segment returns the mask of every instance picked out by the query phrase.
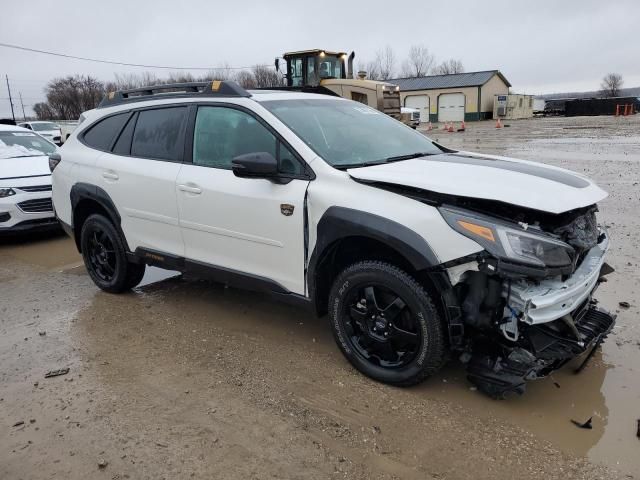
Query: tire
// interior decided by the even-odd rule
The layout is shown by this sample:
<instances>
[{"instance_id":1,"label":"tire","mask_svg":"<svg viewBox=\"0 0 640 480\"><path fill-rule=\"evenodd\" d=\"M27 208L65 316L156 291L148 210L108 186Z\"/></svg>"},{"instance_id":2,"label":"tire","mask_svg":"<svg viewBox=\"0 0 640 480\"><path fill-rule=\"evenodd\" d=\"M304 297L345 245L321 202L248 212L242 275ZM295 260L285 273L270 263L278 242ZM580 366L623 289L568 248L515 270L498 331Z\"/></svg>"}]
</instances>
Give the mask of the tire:
<instances>
[{"instance_id":1,"label":"tire","mask_svg":"<svg viewBox=\"0 0 640 480\"><path fill-rule=\"evenodd\" d=\"M404 387L419 383L438 371L446 361L447 355L443 325L439 314L430 296L420 284L408 274L395 266L377 261L363 261L350 266L340 273L335 280L329 296L329 315L334 336L341 351L353 366L362 373L379 382Z\"/></svg>"},{"instance_id":2,"label":"tire","mask_svg":"<svg viewBox=\"0 0 640 480\"><path fill-rule=\"evenodd\" d=\"M124 243L119 233L109 219L99 214L90 215L82 226L81 235L81 244L83 259L87 270L94 283L101 289L110 293L120 293L129 290L139 284L145 272L146 264L138 264L128 261Z\"/></svg>"}]
</instances>

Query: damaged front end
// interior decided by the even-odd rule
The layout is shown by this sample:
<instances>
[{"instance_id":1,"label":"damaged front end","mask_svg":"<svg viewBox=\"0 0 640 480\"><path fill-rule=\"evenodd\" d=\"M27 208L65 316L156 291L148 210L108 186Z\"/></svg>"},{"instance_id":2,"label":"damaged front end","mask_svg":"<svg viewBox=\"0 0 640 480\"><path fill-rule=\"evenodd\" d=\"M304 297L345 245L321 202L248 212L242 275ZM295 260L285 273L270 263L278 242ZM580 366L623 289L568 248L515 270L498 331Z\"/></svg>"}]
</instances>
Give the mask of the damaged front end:
<instances>
[{"instance_id":1,"label":"damaged front end","mask_svg":"<svg viewBox=\"0 0 640 480\"><path fill-rule=\"evenodd\" d=\"M537 217L532 210L514 209L512 218L508 220L465 208L443 205L439 210L452 228L476 241L486 249L482 254L446 267L460 313L459 320L465 337L458 346L470 380L478 389L495 398L501 398L510 393L523 394L526 381L543 377L583 354L588 358L614 326L615 317L597 306L593 294L605 274L613 271L604 261L610 243L606 231L596 223L594 206L558 215L542 214Z\"/></svg>"}]
</instances>

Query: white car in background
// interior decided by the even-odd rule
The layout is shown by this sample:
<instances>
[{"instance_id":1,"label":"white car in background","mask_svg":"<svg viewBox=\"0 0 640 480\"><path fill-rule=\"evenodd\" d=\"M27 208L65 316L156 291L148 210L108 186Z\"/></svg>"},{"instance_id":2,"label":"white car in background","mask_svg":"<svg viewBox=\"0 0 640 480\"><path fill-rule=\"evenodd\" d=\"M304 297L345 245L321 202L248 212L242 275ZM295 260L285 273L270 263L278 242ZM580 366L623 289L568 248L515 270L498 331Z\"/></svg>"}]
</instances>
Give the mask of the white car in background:
<instances>
[{"instance_id":1,"label":"white car in background","mask_svg":"<svg viewBox=\"0 0 640 480\"><path fill-rule=\"evenodd\" d=\"M0 125L0 233L13 233L27 230L57 228L58 224L53 211L51 196L51 175L48 156L57 150L55 145L32 131L18 126Z\"/></svg>"},{"instance_id":2,"label":"white car in background","mask_svg":"<svg viewBox=\"0 0 640 480\"><path fill-rule=\"evenodd\" d=\"M18 124L18 126L31 130L35 132L58 146L62 144L62 135L60 126L58 124L48 121L32 121L28 122L23 122Z\"/></svg>"}]
</instances>

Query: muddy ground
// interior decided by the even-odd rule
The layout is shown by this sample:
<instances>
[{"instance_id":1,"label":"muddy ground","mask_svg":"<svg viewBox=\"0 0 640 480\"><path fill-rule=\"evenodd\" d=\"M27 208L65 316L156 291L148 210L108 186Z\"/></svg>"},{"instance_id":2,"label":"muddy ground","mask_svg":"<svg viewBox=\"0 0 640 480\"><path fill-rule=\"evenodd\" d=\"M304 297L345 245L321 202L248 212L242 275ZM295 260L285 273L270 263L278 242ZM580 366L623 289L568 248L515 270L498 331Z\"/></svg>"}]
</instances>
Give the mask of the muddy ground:
<instances>
[{"instance_id":1,"label":"muddy ground","mask_svg":"<svg viewBox=\"0 0 640 480\"><path fill-rule=\"evenodd\" d=\"M161 479L192 478L507 479L640 478L640 439L636 438L636 419L640 418L640 331L637 326L639 306L640 117L630 118L537 119L507 122L512 126L497 131L490 121L469 125L465 133L428 132L430 136L451 147L516 156L570 168L593 177L612 194L601 206L601 218L609 227L613 243L609 261L618 270L598 293L601 302L619 312L617 329L583 372L574 376L568 368L550 378L530 384L525 396L500 402L489 400L469 387L458 364L453 362L438 376L415 388L399 389L377 384L356 373L342 357L332 339L326 320L260 295L182 277L167 278L167 273L151 268L142 285L130 294L115 296L98 291L87 276L71 241L62 235L40 235L0 241L0 479ZM578 430L569 419L585 420L593 415L593 430ZM45 380L47 370L69 367L69 374ZM630 309L618 307L620 301L630 302Z\"/></svg>"}]
</instances>

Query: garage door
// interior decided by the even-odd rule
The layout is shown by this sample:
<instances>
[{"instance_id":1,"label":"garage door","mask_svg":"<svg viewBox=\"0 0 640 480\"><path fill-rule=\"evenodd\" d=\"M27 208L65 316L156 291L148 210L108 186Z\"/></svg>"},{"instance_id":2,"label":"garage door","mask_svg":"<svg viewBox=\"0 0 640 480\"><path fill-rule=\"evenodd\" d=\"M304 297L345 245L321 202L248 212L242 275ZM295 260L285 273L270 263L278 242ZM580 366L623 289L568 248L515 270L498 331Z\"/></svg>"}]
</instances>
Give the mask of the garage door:
<instances>
[{"instance_id":1,"label":"garage door","mask_svg":"<svg viewBox=\"0 0 640 480\"><path fill-rule=\"evenodd\" d=\"M405 107L408 107L418 109L420 113L420 122L429 122L429 107L430 109L429 96L427 95L410 95L405 98Z\"/></svg>"},{"instance_id":2,"label":"garage door","mask_svg":"<svg viewBox=\"0 0 640 480\"><path fill-rule=\"evenodd\" d=\"M457 121L464 121L465 105L465 96L461 93L452 93L450 94L443 94L439 96L438 113L438 122Z\"/></svg>"}]
</instances>

